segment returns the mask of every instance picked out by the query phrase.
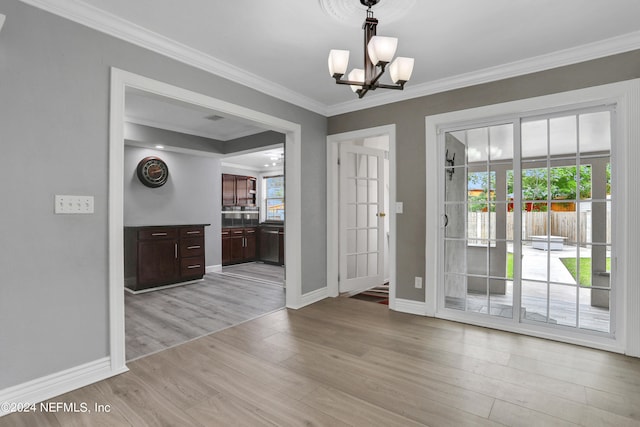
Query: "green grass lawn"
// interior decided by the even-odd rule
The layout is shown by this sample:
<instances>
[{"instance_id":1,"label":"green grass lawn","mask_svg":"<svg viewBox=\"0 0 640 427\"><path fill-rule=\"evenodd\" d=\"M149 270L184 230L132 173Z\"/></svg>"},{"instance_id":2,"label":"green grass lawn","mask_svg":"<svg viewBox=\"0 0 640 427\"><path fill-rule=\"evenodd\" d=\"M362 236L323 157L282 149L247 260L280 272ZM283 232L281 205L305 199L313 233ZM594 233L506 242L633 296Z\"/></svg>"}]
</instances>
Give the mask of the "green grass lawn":
<instances>
[{"instance_id":1,"label":"green grass lawn","mask_svg":"<svg viewBox=\"0 0 640 427\"><path fill-rule=\"evenodd\" d=\"M508 252L507 255L507 260L506 277L509 279L513 279L513 253Z\"/></svg>"},{"instance_id":2,"label":"green grass lawn","mask_svg":"<svg viewBox=\"0 0 640 427\"><path fill-rule=\"evenodd\" d=\"M591 258L580 258L579 264L580 276L579 283L583 286L591 286ZM575 279L577 278L576 265L576 258L559 258L573 277ZM611 259L608 257L606 260L606 271L611 271Z\"/></svg>"}]
</instances>

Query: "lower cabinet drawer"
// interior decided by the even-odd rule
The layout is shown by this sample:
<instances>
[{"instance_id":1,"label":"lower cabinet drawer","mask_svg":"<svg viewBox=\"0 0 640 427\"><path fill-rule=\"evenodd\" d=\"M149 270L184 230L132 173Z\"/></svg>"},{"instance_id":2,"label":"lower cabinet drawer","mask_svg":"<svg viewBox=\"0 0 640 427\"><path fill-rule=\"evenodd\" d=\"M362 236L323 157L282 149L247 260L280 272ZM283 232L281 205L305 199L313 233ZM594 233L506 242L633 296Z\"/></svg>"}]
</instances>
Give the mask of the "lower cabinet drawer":
<instances>
[{"instance_id":1,"label":"lower cabinet drawer","mask_svg":"<svg viewBox=\"0 0 640 427\"><path fill-rule=\"evenodd\" d=\"M189 257L204 256L204 238L200 237L195 238L181 239L180 242L180 254L182 258Z\"/></svg>"},{"instance_id":2,"label":"lower cabinet drawer","mask_svg":"<svg viewBox=\"0 0 640 427\"><path fill-rule=\"evenodd\" d=\"M194 257L186 258L181 259L181 277L200 277L204 275L205 271L205 258L202 256L198 257Z\"/></svg>"}]
</instances>

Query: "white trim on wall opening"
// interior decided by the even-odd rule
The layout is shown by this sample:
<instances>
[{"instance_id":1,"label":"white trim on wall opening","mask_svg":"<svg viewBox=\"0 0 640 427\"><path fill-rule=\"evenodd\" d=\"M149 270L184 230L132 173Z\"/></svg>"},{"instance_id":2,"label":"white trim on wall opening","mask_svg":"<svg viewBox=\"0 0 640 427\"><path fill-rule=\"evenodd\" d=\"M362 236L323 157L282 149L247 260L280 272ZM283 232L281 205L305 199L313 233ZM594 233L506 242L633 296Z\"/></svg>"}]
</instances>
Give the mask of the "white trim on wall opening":
<instances>
[{"instance_id":1,"label":"white trim on wall opening","mask_svg":"<svg viewBox=\"0 0 640 427\"><path fill-rule=\"evenodd\" d=\"M339 264L338 254L339 250L338 198L339 194L338 184L338 155L340 143L383 135L387 135L389 139L389 228L389 251L388 255L389 265L389 308L396 310L396 204L396 124L376 127L331 135L327 136L327 294L331 297L339 296L339 284L338 280Z\"/></svg>"},{"instance_id":2,"label":"white trim on wall opening","mask_svg":"<svg viewBox=\"0 0 640 427\"><path fill-rule=\"evenodd\" d=\"M618 288L614 295L617 314L615 321L615 339L589 340L582 336L559 335L548 329L531 327L519 328L516 332L619 352L640 358L640 288L637 284L637 279L640 275L640 264L634 261L640 258L640 224L634 218L640 210L640 195L633 184L640 181L640 110L640 79L594 87L431 116L425 117L426 141L426 231L425 263L429 274L426 279L426 303L428 315L445 318L444 314L438 312L438 274L441 263L438 241L442 225L439 215L439 197L441 160L438 142L439 132L453 124L485 120L512 115L524 115L539 111L549 112L589 104L615 104L617 120L615 124L616 143L615 150L617 160L614 186L617 190L617 209L615 221L617 228L615 239L618 248L615 265L617 279L615 284ZM497 327L494 323L480 326ZM511 330L507 325L499 329Z\"/></svg>"},{"instance_id":3,"label":"white trim on wall opening","mask_svg":"<svg viewBox=\"0 0 640 427\"><path fill-rule=\"evenodd\" d=\"M269 129L286 134L285 151L287 214L285 226L285 251L287 284L286 291L286 307L297 309L304 305L301 278L301 125L291 122L215 98L115 68L111 68L111 81L109 153L109 296L110 350L112 371L120 371L126 369L124 315L124 267L123 244L124 208L124 134L125 91L127 87L141 90L249 120Z\"/></svg>"}]
</instances>

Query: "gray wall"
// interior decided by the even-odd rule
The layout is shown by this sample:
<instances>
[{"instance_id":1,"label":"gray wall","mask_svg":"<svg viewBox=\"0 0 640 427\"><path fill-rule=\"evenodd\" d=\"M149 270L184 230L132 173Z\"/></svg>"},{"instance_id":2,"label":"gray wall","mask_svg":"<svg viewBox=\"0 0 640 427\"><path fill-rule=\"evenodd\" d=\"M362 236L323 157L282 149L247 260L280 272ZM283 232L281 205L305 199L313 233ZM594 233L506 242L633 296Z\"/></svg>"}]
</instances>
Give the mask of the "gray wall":
<instances>
[{"instance_id":1,"label":"gray wall","mask_svg":"<svg viewBox=\"0 0 640 427\"><path fill-rule=\"evenodd\" d=\"M143 142L150 144L152 146L156 144L165 145L216 154L224 154L224 142L208 138L171 131L127 122L124 128L124 137L128 140Z\"/></svg>"},{"instance_id":2,"label":"gray wall","mask_svg":"<svg viewBox=\"0 0 640 427\"><path fill-rule=\"evenodd\" d=\"M124 175L124 226L162 225L212 224L205 228L206 266L221 265L221 176L219 159L134 147L125 147ZM157 188L150 188L143 185L136 176L136 169L139 161L148 156L157 156L165 161L169 169L169 179L164 186Z\"/></svg>"},{"instance_id":3,"label":"gray wall","mask_svg":"<svg viewBox=\"0 0 640 427\"><path fill-rule=\"evenodd\" d=\"M438 266L431 264L425 265L425 199L427 191L438 191L434 188L426 189L425 146L425 116L566 91L631 79L640 77L640 51L636 51L528 75L413 99L388 105L330 117L328 127L329 134L333 134L395 123L397 134L397 200L404 202L404 213L399 217L397 227L397 297L419 301L424 300L424 289L414 289L413 276L424 276L427 269L431 271Z\"/></svg>"},{"instance_id":4,"label":"gray wall","mask_svg":"<svg viewBox=\"0 0 640 427\"><path fill-rule=\"evenodd\" d=\"M235 139L224 142L224 149L226 154L262 147L285 143L285 135L281 133L273 131L268 131Z\"/></svg>"},{"instance_id":5,"label":"gray wall","mask_svg":"<svg viewBox=\"0 0 640 427\"><path fill-rule=\"evenodd\" d=\"M327 118L246 87L172 60L14 0L2 0L0 12L7 16L0 38L0 140L3 150L0 159L0 196L3 207L0 224L0 326L0 389L108 356L108 206L108 143L110 66L116 67L301 124L302 134L302 215L304 223L302 234L302 291L307 292L326 286L325 157ZM53 215L54 194L95 195L95 213L91 215Z\"/></svg>"}]
</instances>

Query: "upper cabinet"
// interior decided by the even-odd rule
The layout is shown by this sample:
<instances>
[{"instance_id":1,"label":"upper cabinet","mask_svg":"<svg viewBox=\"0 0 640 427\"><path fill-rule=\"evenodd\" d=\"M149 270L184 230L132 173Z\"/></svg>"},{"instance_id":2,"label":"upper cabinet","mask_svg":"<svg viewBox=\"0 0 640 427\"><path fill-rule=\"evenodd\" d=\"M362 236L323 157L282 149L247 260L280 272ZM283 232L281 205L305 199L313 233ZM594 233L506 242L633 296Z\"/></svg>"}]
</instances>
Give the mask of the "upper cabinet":
<instances>
[{"instance_id":1,"label":"upper cabinet","mask_svg":"<svg viewBox=\"0 0 640 427\"><path fill-rule=\"evenodd\" d=\"M256 206L256 186L257 182L255 177L226 174L222 174L222 206Z\"/></svg>"}]
</instances>

